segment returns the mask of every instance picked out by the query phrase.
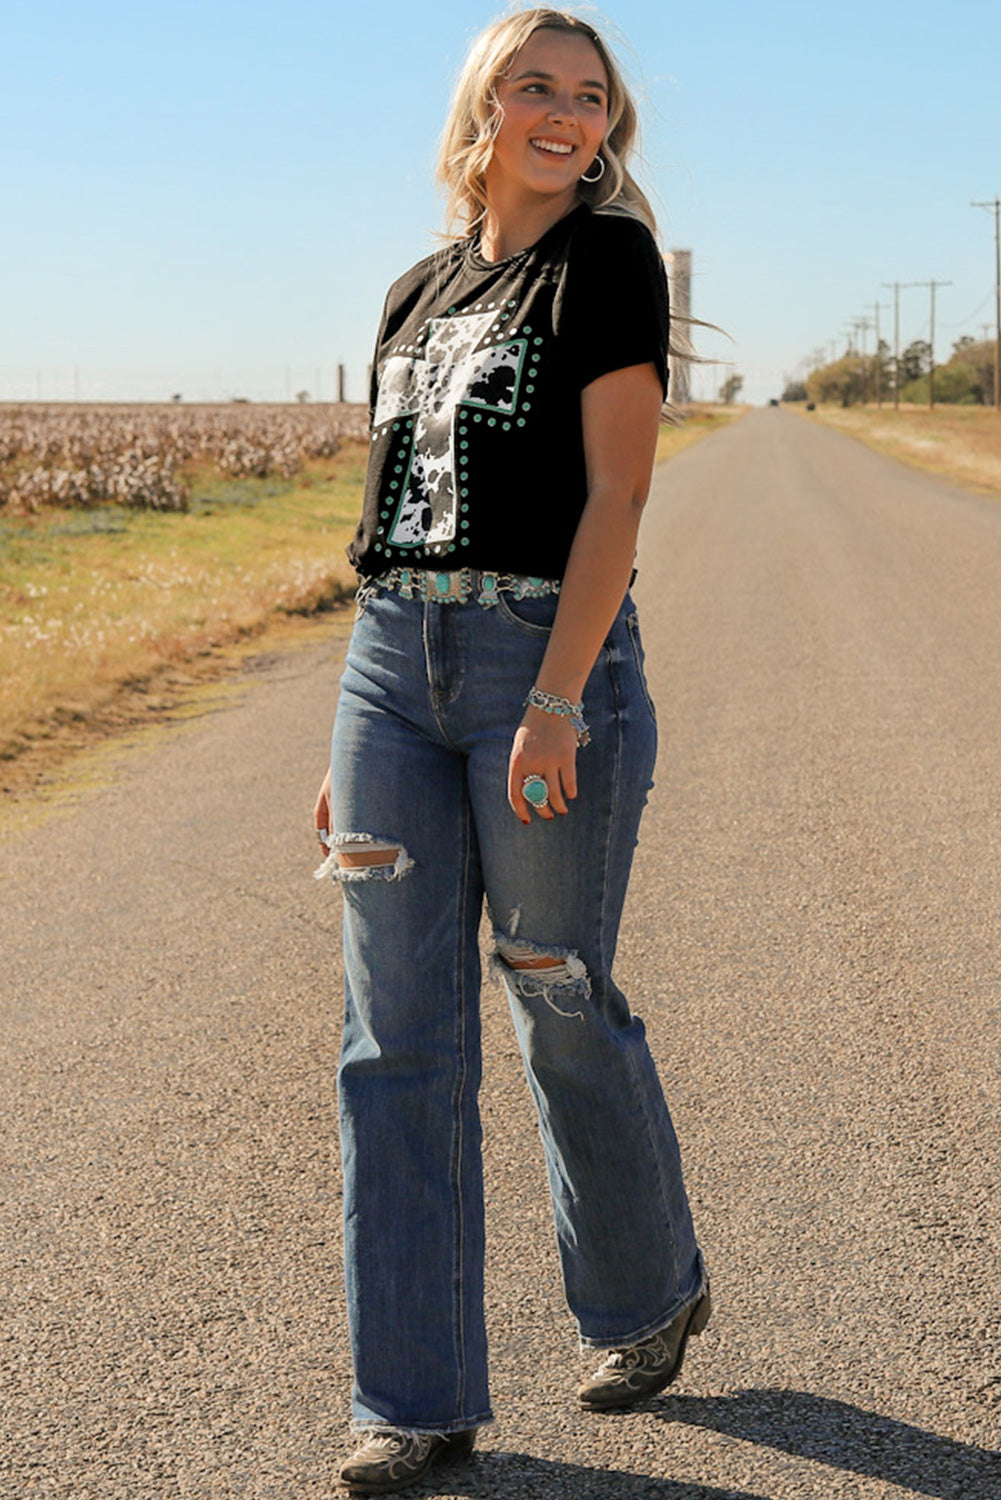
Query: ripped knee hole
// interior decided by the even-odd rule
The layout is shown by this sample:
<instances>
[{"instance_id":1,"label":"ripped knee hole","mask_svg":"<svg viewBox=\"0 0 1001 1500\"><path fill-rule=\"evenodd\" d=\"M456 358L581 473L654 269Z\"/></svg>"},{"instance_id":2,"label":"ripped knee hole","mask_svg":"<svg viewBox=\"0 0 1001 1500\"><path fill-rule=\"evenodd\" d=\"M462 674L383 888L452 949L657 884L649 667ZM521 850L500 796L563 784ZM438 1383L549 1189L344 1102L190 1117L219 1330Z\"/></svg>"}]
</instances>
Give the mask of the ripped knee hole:
<instances>
[{"instance_id":1,"label":"ripped knee hole","mask_svg":"<svg viewBox=\"0 0 1001 1500\"><path fill-rule=\"evenodd\" d=\"M521 972L545 971L549 980L576 980L586 975L586 969L576 952L548 952L530 943L498 937L496 941L496 958L507 968Z\"/></svg>"},{"instance_id":2,"label":"ripped knee hole","mask_svg":"<svg viewBox=\"0 0 1001 1500\"><path fill-rule=\"evenodd\" d=\"M547 951L540 946L495 934L494 962L511 976L510 981L523 999L538 998L555 1013L566 1018L583 1019L583 1013L578 1007L592 992L586 967L579 955L571 950Z\"/></svg>"},{"instance_id":3,"label":"ripped knee hole","mask_svg":"<svg viewBox=\"0 0 1001 1500\"><path fill-rule=\"evenodd\" d=\"M375 843L373 844L340 846L336 848L337 864L343 868L353 868L371 866L394 866L400 854L400 845Z\"/></svg>"},{"instance_id":4,"label":"ripped knee hole","mask_svg":"<svg viewBox=\"0 0 1001 1500\"><path fill-rule=\"evenodd\" d=\"M328 842L329 854L314 875L318 879L328 876L336 882L350 882L366 880L398 881L413 870L415 864L399 841L378 838L364 833L334 834Z\"/></svg>"}]
</instances>

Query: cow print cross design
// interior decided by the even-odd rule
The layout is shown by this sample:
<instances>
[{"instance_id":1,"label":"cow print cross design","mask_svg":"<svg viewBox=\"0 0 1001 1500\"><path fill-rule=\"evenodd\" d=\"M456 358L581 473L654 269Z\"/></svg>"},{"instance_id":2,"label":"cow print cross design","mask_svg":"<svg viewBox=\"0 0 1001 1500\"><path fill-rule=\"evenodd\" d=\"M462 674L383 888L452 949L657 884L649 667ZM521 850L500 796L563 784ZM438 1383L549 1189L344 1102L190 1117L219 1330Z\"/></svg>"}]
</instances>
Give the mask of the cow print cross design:
<instances>
[{"instance_id":1,"label":"cow print cross design","mask_svg":"<svg viewBox=\"0 0 1001 1500\"><path fill-rule=\"evenodd\" d=\"M453 542L458 531L459 493L466 460L457 450L457 426L463 405L511 416L516 411L526 347L524 338L478 348L497 316L490 312L430 320L424 349L388 357L381 374L374 424L377 428L402 416L414 416L408 465L402 447L390 486L391 498L400 501L386 540L390 546L409 547Z\"/></svg>"}]
</instances>

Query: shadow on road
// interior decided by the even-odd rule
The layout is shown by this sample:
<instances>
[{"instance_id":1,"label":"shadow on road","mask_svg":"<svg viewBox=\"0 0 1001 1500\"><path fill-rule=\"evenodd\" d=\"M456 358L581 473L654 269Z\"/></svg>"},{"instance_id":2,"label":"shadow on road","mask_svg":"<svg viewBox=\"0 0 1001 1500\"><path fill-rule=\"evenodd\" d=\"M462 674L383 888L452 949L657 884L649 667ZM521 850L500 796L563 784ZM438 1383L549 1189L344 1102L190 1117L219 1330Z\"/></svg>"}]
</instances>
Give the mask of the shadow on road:
<instances>
[{"instance_id":1,"label":"shadow on road","mask_svg":"<svg viewBox=\"0 0 1001 1500\"><path fill-rule=\"evenodd\" d=\"M539 1459L523 1454L483 1450L472 1460L437 1470L429 1484L436 1488L413 1492L446 1496L451 1500L537 1500L537 1496L553 1500L564 1495L569 1500L767 1500L764 1496L746 1491L659 1479L631 1472Z\"/></svg>"},{"instance_id":2,"label":"shadow on road","mask_svg":"<svg viewBox=\"0 0 1001 1500\"><path fill-rule=\"evenodd\" d=\"M871 1411L804 1392L764 1388L721 1397L675 1397L664 1399L656 1410L665 1422L684 1422L892 1484L941 1500L996 1500L1001 1491L1001 1453L958 1442Z\"/></svg>"}]
</instances>

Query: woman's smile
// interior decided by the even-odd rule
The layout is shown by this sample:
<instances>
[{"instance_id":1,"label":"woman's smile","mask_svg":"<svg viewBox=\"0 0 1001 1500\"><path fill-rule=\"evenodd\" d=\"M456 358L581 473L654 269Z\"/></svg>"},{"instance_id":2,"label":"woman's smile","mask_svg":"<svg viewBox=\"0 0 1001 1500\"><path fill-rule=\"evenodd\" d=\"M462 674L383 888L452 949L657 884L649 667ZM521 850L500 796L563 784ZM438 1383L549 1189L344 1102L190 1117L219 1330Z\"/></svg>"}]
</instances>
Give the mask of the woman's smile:
<instances>
[{"instance_id":1,"label":"woman's smile","mask_svg":"<svg viewBox=\"0 0 1001 1500\"><path fill-rule=\"evenodd\" d=\"M577 180L589 167L601 145L607 122L608 79L598 49L584 36L540 28L519 50L508 72L496 87L500 119L486 176L488 189L519 190L547 196L576 190Z\"/></svg>"}]
</instances>

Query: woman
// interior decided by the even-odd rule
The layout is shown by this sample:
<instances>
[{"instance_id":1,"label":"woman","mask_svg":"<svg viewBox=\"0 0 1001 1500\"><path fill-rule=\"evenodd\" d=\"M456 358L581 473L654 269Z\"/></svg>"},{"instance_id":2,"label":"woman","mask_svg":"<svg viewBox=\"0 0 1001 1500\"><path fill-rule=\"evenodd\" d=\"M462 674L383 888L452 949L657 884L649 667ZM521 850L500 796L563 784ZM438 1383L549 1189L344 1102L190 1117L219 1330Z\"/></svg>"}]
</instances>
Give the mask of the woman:
<instances>
[{"instance_id":1,"label":"woman","mask_svg":"<svg viewBox=\"0 0 1001 1500\"><path fill-rule=\"evenodd\" d=\"M342 681L329 773L316 804L315 825L331 852L323 868L344 884L347 1006L339 1084L345 1191L346 1285L355 1372L353 1417L367 1440L341 1471L341 1483L357 1494L401 1489L441 1459L467 1452L490 1414L483 1307L483 1212L479 1116L478 926L484 896L544 1141L566 1292L583 1341L606 1356L578 1396L592 1410L627 1406L661 1389L678 1374L687 1338L706 1326L710 1298L684 1192L676 1140L640 1023L610 976L636 833L655 761L655 727L628 584L667 383L667 292L648 204L627 171L636 113L606 46L589 25L563 12L534 8L493 24L472 47L444 134L440 170L464 232L398 280L388 295L374 363L372 445L363 517L349 553L361 577L360 608Z\"/></svg>"}]
</instances>

